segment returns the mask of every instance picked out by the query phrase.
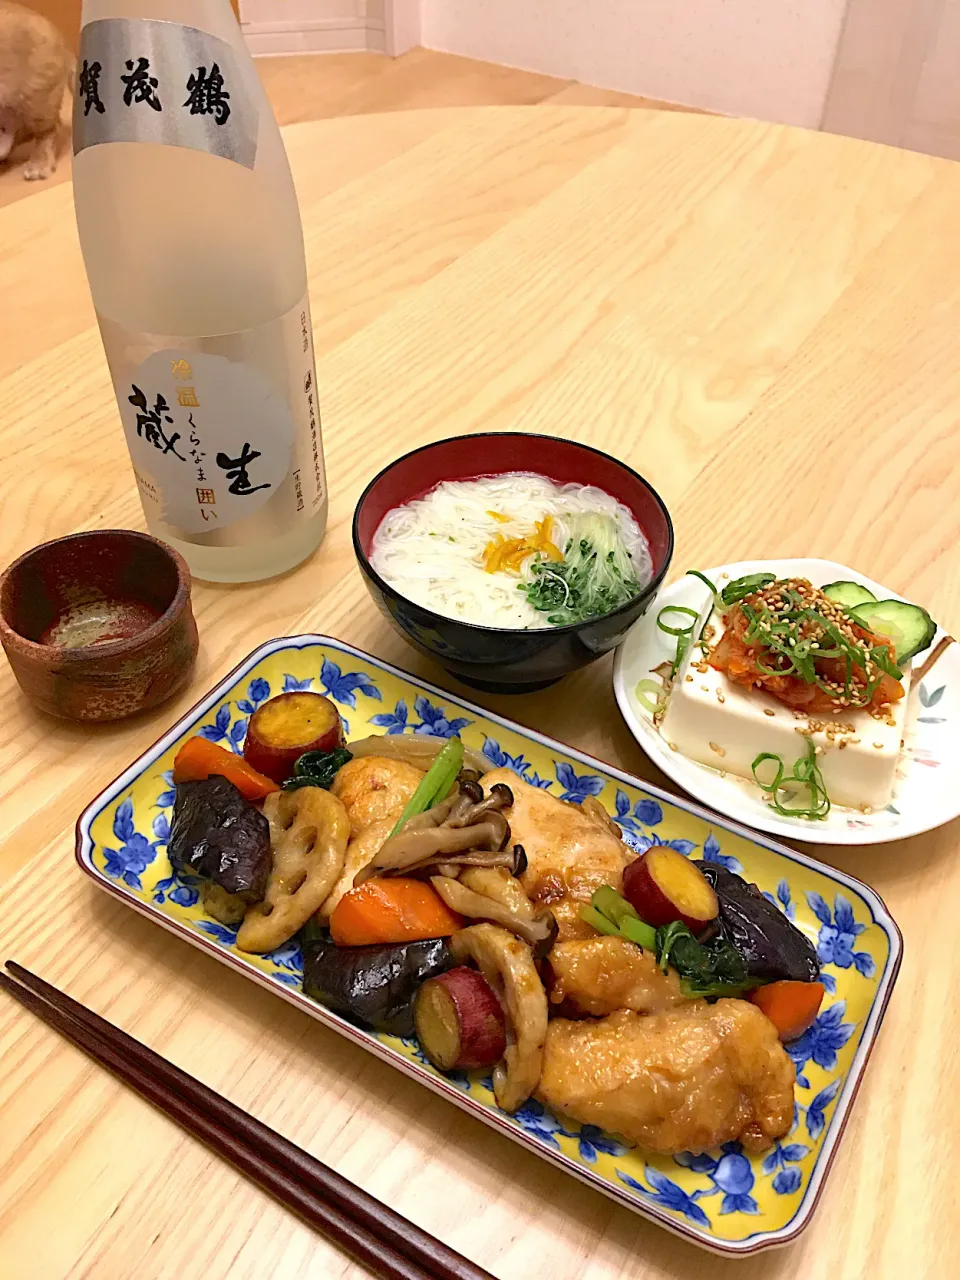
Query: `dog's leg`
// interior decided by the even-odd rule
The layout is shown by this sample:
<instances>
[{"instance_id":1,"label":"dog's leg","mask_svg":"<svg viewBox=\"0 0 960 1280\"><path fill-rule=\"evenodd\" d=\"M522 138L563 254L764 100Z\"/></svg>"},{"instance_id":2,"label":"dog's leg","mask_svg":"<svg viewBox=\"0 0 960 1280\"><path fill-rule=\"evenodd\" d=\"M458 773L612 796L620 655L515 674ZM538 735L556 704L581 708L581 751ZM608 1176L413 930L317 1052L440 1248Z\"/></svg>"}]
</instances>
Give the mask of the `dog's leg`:
<instances>
[{"instance_id":1,"label":"dog's leg","mask_svg":"<svg viewBox=\"0 0 960 1280\"><path fill-rule=\"evenodd\" d=\"M23 176L26 181L44 180L50 177L56 168L57 162L57 133L55 129L42 135L35 140L32 152L24 167Z\"/></svg>"}]
</instances>

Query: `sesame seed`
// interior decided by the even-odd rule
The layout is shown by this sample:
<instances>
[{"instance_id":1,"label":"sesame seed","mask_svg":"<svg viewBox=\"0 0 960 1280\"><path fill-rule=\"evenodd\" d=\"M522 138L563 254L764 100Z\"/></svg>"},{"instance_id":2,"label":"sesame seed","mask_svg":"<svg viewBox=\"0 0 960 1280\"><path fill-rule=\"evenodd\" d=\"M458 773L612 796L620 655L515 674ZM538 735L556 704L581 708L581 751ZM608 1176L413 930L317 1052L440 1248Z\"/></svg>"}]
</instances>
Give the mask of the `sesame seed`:
<instances>
[{"instance_id":1,"label":"sesame seed","mask_svg":"<svg viewBox=\"0 0 960 1280\"><path fill-rule=\"evenodd\" d=\"M884 745L882 742L874 742L873 745L874 749L882 750Z\"/></svg>"},{"instance_id":2,"label":"sesame seed","mask_svg":"<svg viewBox=\"0 0 960 1280\"><path fill-rule=\"evenodd\" d=\"M670 750L675 751L679 750L676 744L672 742L668 742L668 746Z\"/></svg>"},{"instance_id":3,"label":"sesame seed","mask_svg":"<svg viewBox=\"0 0 960 1280\"><path fill-rule=\"evenodd\" d=\"M774 717L775 713L772 709L764 708L764 714L770 717Z\"/></svg>"},{"instance_id":4,"label":"sesame seed","mask_svg":"<svg viewBox=\"0 0 960 1280\"><path fill-rule=\"evenodd\" d=\"M718 702L723 703L725 702L725 695L719 690L717 690L716 694Z\"/></svg>"},{"instance_id":5,"label":"sesame seed","mask_svg":"<svg viewBox=\"0 0 960 1280\"><path fill-rule=\"evenodd\" d=\"M839 743L839 749L844 750L848 745L846 739L842 739Z\"/></svg>"},{"instance_id":6,"label":"sesame seed","mask_svg":"<svg viewBox=\"0 0 960 1280\"><path fill-rule=\"evenodd\" d=\"M722 757L724 757L726 753L724 749L714 742L710 741L708 745L709 745L710 749Z\"/></svg>"},{"instance_id":7,"label":"sesame seed","mask_svg":"<svg viewBox=\"0 0 960 1280\"><path fill-rule=\"evenodd\" d=\"M688 682L693 682L693 676L689 674L688 673L685 677L685 681Z\"/></svg>"},{"instance_id":8,"label":"sesame seed","mask_svg":"<svg viewBox=\"0 0 960 1280\"><path fill-rule=\"evenodd\" d=\"M704 684L700 685L702 691L710 693L709 692L710 690L708 685Z\"/></svg>"}]
</instances>

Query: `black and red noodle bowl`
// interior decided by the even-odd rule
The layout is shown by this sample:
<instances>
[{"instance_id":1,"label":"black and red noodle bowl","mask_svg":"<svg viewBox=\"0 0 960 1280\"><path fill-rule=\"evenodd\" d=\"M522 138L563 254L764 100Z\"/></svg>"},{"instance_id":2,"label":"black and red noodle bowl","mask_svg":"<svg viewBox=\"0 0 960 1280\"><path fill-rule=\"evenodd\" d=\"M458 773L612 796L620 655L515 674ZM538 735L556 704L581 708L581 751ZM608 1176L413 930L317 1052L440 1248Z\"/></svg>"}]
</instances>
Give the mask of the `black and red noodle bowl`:
<instances>
[{"instance_id":1,"label":"black and red noodle bowl","mask_svg":"<svg viewBox=\"0 0 960 1280\"><path fill-rule=\"evenodd\" d=\"M471 435L438 441L415 450L390 463L367 485L356 507L353 524L354 551L369 592L388 620L411 644L467 684L493 692L526 692L541 688L613 650L653 602L670 565L674 543L673 527L667 508L657 492L642 476L611 456L589 446L563 438L511 432ZM427 494L441 481L470 479L509 472L532 472L562 484L573 483L598 486L629 508L647 538L653 563L653 578L638 595L611 613L564 626L525 630L486 627L447 617L404 597L377 573L369 559L376 530L389 510Z\"/></svg>"}]
</instances>

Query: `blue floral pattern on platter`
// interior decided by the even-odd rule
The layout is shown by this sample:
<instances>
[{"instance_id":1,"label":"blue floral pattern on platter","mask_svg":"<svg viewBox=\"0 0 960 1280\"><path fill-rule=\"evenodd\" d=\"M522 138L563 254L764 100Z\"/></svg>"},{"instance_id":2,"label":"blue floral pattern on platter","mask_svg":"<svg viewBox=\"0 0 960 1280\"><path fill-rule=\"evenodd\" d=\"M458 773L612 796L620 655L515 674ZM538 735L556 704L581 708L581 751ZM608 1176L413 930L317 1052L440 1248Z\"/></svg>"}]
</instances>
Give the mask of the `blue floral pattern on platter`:
<instances>
[{"instance_id":1,"label":"blue floral pattern on platter","mask_svg":"<svg viewBox=\"0 0 960 1280\"><path fill-rule=\"evenodd\" d=\"M861 946L866 929L876 934L875 910L836 891L831 907L823 895L809 890L794 898L787 878L774 879L767 895L790 919L797 919L798 901L813 917L800 922L816 941L830 995L810 1031L787 1048L798 1072L795 1122L791 1133L762 1157L748 1158L736 1143L705 1155L645 1158L615 1135L553 1115L533 1097L512 1117L495 1111L490 1078L462 1073L446 1078L460 1096L491 1112L552 1158L576 1163L609 1192L614 1183L639 1206L667 1217L675 1227L684 1222L699 1241L740 1253L747 1241L772 1242L788 1228L764 1225L773 1202L792 1205L785 1222L806 1221L806 1188L831 1128L850 1063L850 1045L863 1039L865 1017L850 1017L847 1000L834 998L838 977L865 984L860 1003L868 1013L878 979L874 957ZM182 738L195 732L240 752L249 717L270 695L303 689L319 689L363 721L356 733L462 735L496 767L508 768L530 783L574 804L595 796L611 810L627 842L639 852L657 844L743 872L746 842L720 825L686 819L689 835L675 831L686 806L662 794L659 798L571 753L566 753L435 690L423 689L406 677L399 697L390 670L367 659L353 664L351 651L325 641L310 674L301 662L293 672L259 674L267 663L249 664L199 718L181 730ZM103 801L97 813L110 813L109 839L104 839L94 869L225 951L235 950L236 930L199 915L197 881L172 874L165 852L174 795L170 768L149 772L149 762L139 776L151 778L150 804L135 805L128 787ZM269 980L298 993L302 978L302 958L295 942L265 957L241 957ZM416 1042L354 1032L431 1071ZM744 1223L732 1233L727 1224Z\"/></svg>"}]
</instances>

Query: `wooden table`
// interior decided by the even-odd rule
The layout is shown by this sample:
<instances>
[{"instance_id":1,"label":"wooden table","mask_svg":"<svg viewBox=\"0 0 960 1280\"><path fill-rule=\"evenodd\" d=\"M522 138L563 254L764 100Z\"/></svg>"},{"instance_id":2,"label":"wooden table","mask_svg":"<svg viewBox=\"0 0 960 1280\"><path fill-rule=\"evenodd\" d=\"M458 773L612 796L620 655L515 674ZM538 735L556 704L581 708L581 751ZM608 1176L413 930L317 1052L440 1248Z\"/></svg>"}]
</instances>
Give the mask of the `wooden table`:
<instances>
[{"instance_id":1,"label":"wooden table","mask_svg":"<svg viewBox=\"0 0 960 1280\"><path fill-rule=\"evenodd\" d=\"M904 930L907 956L888 1016L817 1218L792 1249L739 1262L715 1260L570 1180L287 1006L96 892L73 865L73 821L86 802L204 690L261 640L288 632L325 630L443 684L445 679L390 632L363 591L348 540L350 514L364 481L401 450L452 433L511 428L567 434L617 453L650 477L670 504L679 534L674 570L749 556L817 555L847 562L927 605L948 629L960 628L959 260L960 168L945 161L799 130L683 115L543 107L424 112L295 126L287 136L305 221L332 502L330 530L320 552L293 576L264 586L196 586L202 652L193 688L157 713L124 725L85 729L44 719L27 705L3 666L0 790L1 953L35 967L503 1278L646 1277L830 1278L952 1274L960 1244L950 1147L960 1136L955 1064L959 1036L956 826L893 846L816 852L877 886ZM0 1270L5 1280L357 1277L359 1273L305 1227L5 1000L0 1005ZM68 187L0 211L0 560L73 529L142 523L76 243ZM606 659L554 691L488 705L662 783L619 720Z\"/></svg>"}]
</instances>

